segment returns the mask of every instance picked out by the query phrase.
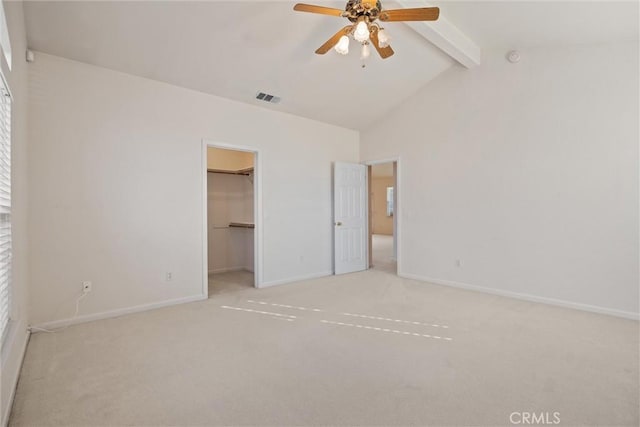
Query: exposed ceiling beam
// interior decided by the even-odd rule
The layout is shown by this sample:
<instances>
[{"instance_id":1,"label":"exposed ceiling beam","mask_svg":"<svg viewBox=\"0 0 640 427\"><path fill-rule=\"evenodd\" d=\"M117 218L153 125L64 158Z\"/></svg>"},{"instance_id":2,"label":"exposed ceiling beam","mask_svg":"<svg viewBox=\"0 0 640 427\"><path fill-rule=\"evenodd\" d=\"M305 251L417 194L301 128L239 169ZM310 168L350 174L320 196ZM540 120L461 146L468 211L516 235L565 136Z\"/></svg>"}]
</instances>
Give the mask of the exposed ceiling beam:
<instances>
[{"instance_id":1,"label":"exposed ceiling beam","mask_svg":"<svg viewBox=\"0 0 640 427\"><path fill-rule=\"evenodd\" d=\"M427 21L405 22L405 24L447 54L452 58L467 68L472 68L481 64L481 51L480 47L449 21L441 13L437 21ZM386 9L403 8L427 7L431 6L423 2L419 2L403 0L395 0L386 3Z\"/></svg>"}]
</instances>

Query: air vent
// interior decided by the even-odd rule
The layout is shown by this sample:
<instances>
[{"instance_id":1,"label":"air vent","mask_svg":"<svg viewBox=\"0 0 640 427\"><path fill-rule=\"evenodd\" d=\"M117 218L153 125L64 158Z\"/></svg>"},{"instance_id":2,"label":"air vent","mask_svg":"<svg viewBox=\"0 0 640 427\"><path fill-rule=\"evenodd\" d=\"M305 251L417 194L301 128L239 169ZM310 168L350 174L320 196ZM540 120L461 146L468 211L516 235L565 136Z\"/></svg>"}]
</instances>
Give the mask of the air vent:
<instances>
[{"instance_id":1,"label":"air vent","mask_svg":"<svg viewBox=\"0 0 640 427\"><path fill-rule=\"evenodd\" d=\"M276 104L280 102L281 98L270 94L262 93L264 92L260 92L256 95L256 99L261 100L267 102Z\"/></svg>"}]
</instances>

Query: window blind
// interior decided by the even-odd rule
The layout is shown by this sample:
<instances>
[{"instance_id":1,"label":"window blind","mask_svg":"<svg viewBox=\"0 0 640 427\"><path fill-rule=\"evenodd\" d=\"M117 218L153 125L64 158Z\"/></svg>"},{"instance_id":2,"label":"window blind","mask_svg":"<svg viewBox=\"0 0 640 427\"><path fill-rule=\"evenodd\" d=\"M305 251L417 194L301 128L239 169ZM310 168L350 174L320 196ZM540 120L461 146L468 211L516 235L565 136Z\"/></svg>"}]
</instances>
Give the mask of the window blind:
<instances>
[{"instance_id":1,"label":"window blind","mask_svg":"<svg viewBox=\"0 0 640 427\"><path fill-rule=\"evenodd\" d=\"M11 314L11 295L12 261L11 216L11 97L3 79L0 79L0 337L3 342Z\"/></svg>"}]
</instances>

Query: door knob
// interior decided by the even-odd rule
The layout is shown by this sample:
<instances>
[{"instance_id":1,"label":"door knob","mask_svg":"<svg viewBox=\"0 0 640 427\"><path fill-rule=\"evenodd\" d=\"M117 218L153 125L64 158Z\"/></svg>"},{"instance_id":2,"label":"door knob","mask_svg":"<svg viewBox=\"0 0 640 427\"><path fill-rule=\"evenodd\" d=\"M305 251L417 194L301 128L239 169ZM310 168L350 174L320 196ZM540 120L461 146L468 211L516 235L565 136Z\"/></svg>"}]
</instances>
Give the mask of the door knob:
<instances>
[{"instance_id":1,"label":"door knob","mask_svg":"<svg viewBox=\"0 0 640 427\"><path fill-rule=\"evenodd\" d=\"M336 227L337 226L341 226L343 224L340 222L335 222Z\"/></svg>"}]
</instances>

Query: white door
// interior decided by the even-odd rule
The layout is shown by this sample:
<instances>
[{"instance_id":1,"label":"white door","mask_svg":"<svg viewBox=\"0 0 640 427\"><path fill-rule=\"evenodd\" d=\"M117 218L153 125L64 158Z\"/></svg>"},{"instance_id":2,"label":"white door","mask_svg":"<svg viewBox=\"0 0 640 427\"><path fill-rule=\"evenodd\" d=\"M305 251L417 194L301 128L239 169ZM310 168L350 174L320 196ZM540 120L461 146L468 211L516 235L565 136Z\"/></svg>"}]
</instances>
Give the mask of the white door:
<instances>
[{"instance_id":1,"label":"white door","mask_svg":"<svg viewBox=\"0 0 640 427\"><path fill-rule=\"evenodd\" d=\"M337 162L334 166L334 256L335 274L341 274L365 270L367 263L367 214L366 193L367 189L365 165Z\"/></svg>"}]
</instances>

